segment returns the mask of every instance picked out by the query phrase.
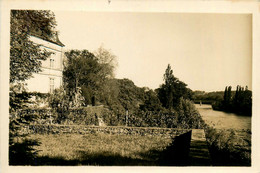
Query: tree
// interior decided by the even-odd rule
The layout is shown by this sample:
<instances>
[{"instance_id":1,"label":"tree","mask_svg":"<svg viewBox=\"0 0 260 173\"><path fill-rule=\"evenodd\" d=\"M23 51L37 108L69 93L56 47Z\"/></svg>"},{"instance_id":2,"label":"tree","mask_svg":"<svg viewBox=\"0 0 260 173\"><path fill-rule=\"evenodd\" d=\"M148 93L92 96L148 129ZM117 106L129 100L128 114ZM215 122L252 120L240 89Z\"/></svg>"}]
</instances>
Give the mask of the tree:
<instances>
[{"instance_id":1,"label":"tree","mask_svg":"<svg viewBox=\"0 0 260 173\"><path fill-rule=\"evenodd\" d=\"M55 30L56 23L54 14L52 12L44 10L11 10L10 29L10 104L10 111L11 115L16 115L10 117L9 130L9 165L17 165L19 164L26 165L35 163L35 157L38 151L34 149L34 146L39 145L38 141L26 139L27 134L24 134L20 128L35 120L36 117L31 114L25 114L17 115L15 110L24 108L28 106L29 100L31 98L31 94L27 92L23 82L30 78L32 74L40 71L41 64L41 60L45 60L52 54L40 45L30 41L30 35L37 32L39 36L50 41L56 33Z\"/></svg>"},{"instance_id":2,"label":"tree","mask_svg":"<svg viewBox=\"0 0 260 173\"><path fill-rule=\"evenodd\" d=\"M45 60L49 57L51 53L49 52L40 45L35 43L30 40L30 35L37 32L42 38L49 40L53 39L54 35L56 34L55 29L56 23L54 14L52 12L44 10L11 10L10 29L10 88L10 112L14 114L17 109L25 108L28 104L31 97L31 95L26 91L26 87L24 81L30 78L33 73L38 73L41 69L41 60Z\"/></svg>"},{"instance_id":3,"label":"tree","mask_svg":"<svg viewBox=\"0 0 260 173\"><path fill-rule=\"evenodd\" d=\"M40 33L43 38L50 39L56 34L55 29L56 23L54 13L44 10L11 10L11 18L10 37L11 35L10 42L10 83L21 82L25 81L31 77L33 73L36 73L40 71L41 64L41 60L45 60L51 53L45 49L40 47L40 45L33 43L29 38L32 33L36 32Z\"/></svg>"},{"instance_id":4,"label":"tree","mask_svg":"<svg viewBox=\"0 0 260 173\"><path fill-rule=\"evenodd\" d=\"M110 92L109 83L110 85L114 75L114 70L117 64L116 61L116 56L111 53L111 51L105 49L101 46L95 53L92 53L87 50L71 50L65 53L67 60L65 64L64 73L63 71L65 82L65 86L70 94L73 100L74 95L81 89L82 90L82 94L85 98L85 103L94 105L99 102L105 103Z\"/></svg>"},{"instance_id":5,"label":"tree","mask_svg":"<svg viewBox=\"0 0 260 173\"><path fill-rule=\"evenodd\" d=\"M201 116L200 115L194 104L190 100L184 99L181 96L180 101L176 109L177 117L177 124L178 128L191 129L198 129L203 128L204 123Z\"/></svg>"},{"instance_id":6,"label":"tree","mask_svg":"<svg viewBox=\"0 0 260 173\"><path fill-rule=\"evenodd\" d=\"M75 94L76 96L81 87L84 95L85 92L90 93L92 98L98 89L100 78L99 73L101 69L99 65L98 60L93 53L92 53L87 50L71 50L67 52L64 53L67 59L67 60L65 64L63 73L64 77L65 85L67 92L71 97L71 101L75 98ZM91 98L86 98L85 96L86 101L92 100L91 99ZM86 103L89 104L88 102Z\"/></svg>"},{"instance_id":7,"label":"tree","mask_svg":"<svg viewBox=\"0 0 260 173\"><path fill-rule=\"evenodd\" d=\"M229 85L227 92L227 104L230 105L231 104L232 94L231 96L231 91L232 87L230 86Z\"/></svg>"},{"instance_id":8,"label":"tree","mask_svg":"<svg viewBox=\"0 0 260 173\"><path fill-rule=\"evenodd\" d=\"M187 85L174 76L170 64L168 64L167 68L164 75L164 84L161 85L159 89L157 89L158 95L161 102L163 106L169 109L171 109L177 106L181 97L189 99L191 99L192 94L192 91L186 87Z\"/></svg>"},{"instance_id":9,"label":"tree","mask_svg":"<svg viewBox=\"0 0 260 173\"><path fill-rule=\"evenodd\" d=\"M114 82L113 81L114 75L115 68L117 67L117 62L116 58L117 58L111 51L106 49L102 46L100 46L94 53L94 54L97 58L100 68L100 70L98 76L100 77L99 84L99 91L97 94L98 100L104 103L105 103L109 96L110 96L110 92L111 88L109 85L110 85Z\"/></svg>"},{"instance_id":10,"label":"tree","mask_svg":"<svg viewBox=\"0 0 260 173\"><path fill-rule=\"evenodd\" d=\"M158 97L157 98L157 94L153 91L154 90L148 89L148 91L145 91L144 96L144 104L142 105L140 105L140 109L146 111L158 111L162 110L162 106Z\"/></svg>"},{"instance_id":11,"label":"tree","mask_svg":"<svg viewBox=\"0 0 260 173\"><path fill-rule=\"evenodd\" d=\"M99 63L101 67L102 65L102 70L99 72L106 78L110 78L110 79L114 77L114 71L117 65L116 57L111 51L106 49L102 46L100 46L94 53L98 60L98 64Z\"/></svg>"},{"instance_id":12,"label":"tree","mask_svg":"<svg viewBox=\"0 0 260 173\"><path fill-rule=\"evenodd\" d=\"M252 92L248 89L247 85L245 88L238 85L237 84L236 91L234 92L231 91L231 86L225 88L224 96L222 101L218 101L213 104L212 103L212 108L216 110L220 110L225 111L237 113L251 116L252 112Z\"/></svg>"},{"instance_id":13,"label":"tree","mask_svg":"<svg viewBox=\"0 0 260 173\"><path fill-rule=\"evenodd\" d=\"M227 85L225 88L223 100L224 103L222 104L226 105L227 103L227 91L228 93L227 89L228 91L227 87Z\"/></svg>"}]
</instances>

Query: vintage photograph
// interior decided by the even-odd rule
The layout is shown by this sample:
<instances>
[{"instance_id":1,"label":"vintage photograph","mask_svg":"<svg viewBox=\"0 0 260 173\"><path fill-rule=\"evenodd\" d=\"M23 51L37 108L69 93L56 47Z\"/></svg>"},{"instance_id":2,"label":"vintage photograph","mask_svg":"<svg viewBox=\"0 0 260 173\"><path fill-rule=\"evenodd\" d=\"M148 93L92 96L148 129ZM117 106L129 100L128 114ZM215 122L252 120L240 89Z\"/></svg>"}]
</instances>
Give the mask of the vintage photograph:
<instances>
[{"instance_id":1,"label":"vintage photograph","mask_svg":"<svg viewBox=\"0 0 260 173\"><path fill-rule=\"evenodd\" d=\"M195 166L240 166L251 167L252 105L252 14L240 13L194 13L160 12L107 12L58 10L10 9L10 67L9 90L9 149L8 162L10 166L168 166L172 167Z\"/></svg>"}]
</instances>

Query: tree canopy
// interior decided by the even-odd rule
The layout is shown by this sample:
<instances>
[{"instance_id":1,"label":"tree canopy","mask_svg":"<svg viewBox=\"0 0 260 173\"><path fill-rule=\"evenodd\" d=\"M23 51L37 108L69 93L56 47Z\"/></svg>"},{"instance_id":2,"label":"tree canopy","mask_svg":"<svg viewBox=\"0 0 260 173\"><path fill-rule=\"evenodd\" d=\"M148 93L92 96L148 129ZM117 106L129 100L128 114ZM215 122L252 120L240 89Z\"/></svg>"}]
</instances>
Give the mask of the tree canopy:
<instances>
[{"instance_id":1,"label":"tree canopy","mask_svg":"<svg viewBox=\"0 0 260 173\"><path fill-rule=\"evenodd\" d=\"M41 60L45 60L51 53L44 49L40 48L40 45L36 44L29 40L30 34L34 32L40 32L41 36L45 38L51 38L55 33L56 35L55 29L56 23L54 13L44 10L11 10L11 16L10 37L11 35L10 42L10 83L24 81L30 78L32 74L40 71L41 64Z\"/></svg>"},{"instance_id":2,"label":"tree canopy","mask_svg":"<svg viewBox=\"0 0 260 173\"><path fill-rule=\"evenodd\" d=\"M167 68L163 77L164 78L164 82L157 90L159 99L164 107L170 109L175 108L179 102L181 97L189 99L191 98L192 92L188 87L187 89L187 84L181 81L173 75L173 71L171 68L170 64L168 64Z\"/></svg>"},{"instance_id":3,"label":"tree canopy","mask_svg":"<svg viewBox=\"0 0 260 173\"><path fill-rule=\"evenodd\" d=\"M113 78L114 76L114 71L117 66L116 56L109 50L106 49L102 46L100 46L94 53L98 60L98 64L99 63L101 67L102 65L102 70L99 72L106 78Z\"/></svg>"},{"instance_id":4,"label":"tree canopy","mask_svg":"<svg viewBox=\"0 0 260 173\"><path fill-rule=\"evenodd\" d=\"M222 100L214 102L212 105L213 109L218 110L237 113L250 116L252 115L252 91L248 90L248 89L247 85L245 88L238 85L236 89L236 91L231 92L232 87L230 86L225 87L224 95L223 96Z\"/></svg>"},{"instance_id":5,"label":"tree canopy","mask_svg":"<svg viewBox=\"0 0 260 173\"><path fill-rule=\"evenodd\" d=\"M64 74L65 83L67 89L72 96L79 91L76 89L81 88L82 94L85 98L85 103L87 104L94 103L96 99L103 100L107 90L108 79L112 79L114 75L115 61L115 56L107 50L101 47L94 53L96 54L92 53L87 50L72 50L65 52L66 60L63 74Z\"/></svg>"}]
</instances>

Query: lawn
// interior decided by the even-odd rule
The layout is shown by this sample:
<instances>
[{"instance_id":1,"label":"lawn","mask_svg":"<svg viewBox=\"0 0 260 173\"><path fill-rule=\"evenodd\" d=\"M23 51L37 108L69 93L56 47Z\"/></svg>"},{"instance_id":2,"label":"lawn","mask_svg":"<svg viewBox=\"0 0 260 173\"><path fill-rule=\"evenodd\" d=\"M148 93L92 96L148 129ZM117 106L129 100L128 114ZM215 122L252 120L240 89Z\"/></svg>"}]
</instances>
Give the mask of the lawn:
<instances>
[{"instance_id":1,"label":"lawn","mask_svg":"<svg viewBox=\"0 0 260 173\"><path fill-rule=\"evenodd\" d=\"M39 142L40 146L34 146L35 149L39 151L36 156L33 162L33 165L150 165L154 166L167 164L166 158L167 150L171 145L173 140L169 137L155 136L145 136L123 135L97 134L89 134L85 135L75 134L49 134L47 135L35 134L28 137L31 140Z\"/></svg>"}]
</instances>

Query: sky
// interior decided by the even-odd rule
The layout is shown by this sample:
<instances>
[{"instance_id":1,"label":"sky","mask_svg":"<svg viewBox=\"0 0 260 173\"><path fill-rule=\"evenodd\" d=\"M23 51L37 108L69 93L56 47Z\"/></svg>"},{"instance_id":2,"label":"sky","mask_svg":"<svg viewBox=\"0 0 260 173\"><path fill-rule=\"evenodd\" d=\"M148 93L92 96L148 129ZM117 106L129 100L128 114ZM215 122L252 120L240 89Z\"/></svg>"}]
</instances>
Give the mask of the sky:
<instances>
[{"instance_id":1,"label":"sky","mask_svg":"<svg viewBox=\"0 0 260 173\"><path fill-rule=\"evenodd\" d=\"M96 50L102 45L106 49L110 50L117 58L118 65L116 71L116 78L127 78L133 81L137 86L142 87L146 86L152 89L158 88L163 82L163 75L169 63L172 67L174 76L187 84L189 88L193 90L214 91L220 91L225 89L225 86L231 86L235 91L236 85L247 86L252 90L252 26L251 15L247 14L218 14L196 13L167 13L113 12L95 12L73 11L54 11L57 22L57 28L59 31L59 38L67 50L74 49L86 49L92 52Z\"/></svg>"}]
</instances>

